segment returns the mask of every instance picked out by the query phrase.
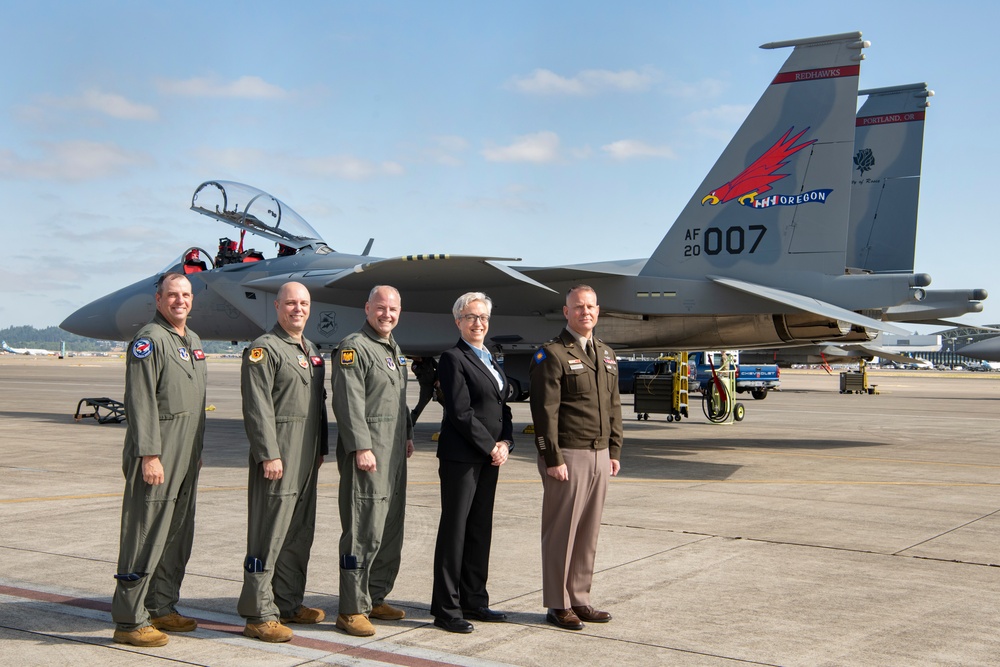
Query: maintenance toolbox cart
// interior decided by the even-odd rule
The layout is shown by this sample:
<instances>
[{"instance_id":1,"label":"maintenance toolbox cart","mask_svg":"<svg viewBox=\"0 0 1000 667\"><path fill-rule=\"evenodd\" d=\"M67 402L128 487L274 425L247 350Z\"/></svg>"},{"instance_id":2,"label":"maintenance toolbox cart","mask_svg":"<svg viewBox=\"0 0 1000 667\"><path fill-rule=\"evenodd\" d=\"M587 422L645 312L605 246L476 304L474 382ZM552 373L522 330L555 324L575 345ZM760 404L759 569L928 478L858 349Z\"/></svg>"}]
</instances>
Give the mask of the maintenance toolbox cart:
<instances>
[{"instance_id":1,"label":"maintenance toolbox cart","mask_svg":"<svg viewBox=\"0 0 1000 667\"><path fill-rule=\"evenodd\" d=\"M654 362L652 373L635 374L634 391L634 409L638 420L648 420L650 414L667 414L667 422L680 421L682 417L688 417L688 356L685 351L676 355L665 357Z\"/></svg>"},{"instance_id":2,"label":"maintenance toolbox cart","mask_svg":"<svg viewBox=\"0 0 1000 667\"><path fill-rule=\"evenodd\" d=\"M859 364L859 371L846 371L840 373L840 394L852 393L867 394L871 395L878 394L877 385L869 385L868 380L866 362L862 359Z\"/></svg>"}]
</instances>

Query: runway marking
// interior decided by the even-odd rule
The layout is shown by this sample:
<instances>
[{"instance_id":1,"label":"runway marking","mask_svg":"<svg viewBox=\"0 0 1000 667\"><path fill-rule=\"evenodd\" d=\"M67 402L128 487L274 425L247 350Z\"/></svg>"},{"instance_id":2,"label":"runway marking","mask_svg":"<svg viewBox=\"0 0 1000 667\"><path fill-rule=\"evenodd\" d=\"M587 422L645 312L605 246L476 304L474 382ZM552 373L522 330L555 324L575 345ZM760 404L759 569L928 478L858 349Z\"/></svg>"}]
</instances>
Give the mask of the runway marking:
<instances>
[{"instance_id":1,"label":"runway marking","mask_svg":"<svg viewBox=\"0 0 1000 667\"><path fill-rule=\"evenodd\" d=\"M302 633L313 634L315 630L297 630L295 635L289 642L278 644L269 644L243 636L243 626L217 618L229 618L223 614L209 613L213 618L193 616L199 623L198 629L230 635L236 635L239 639L228 637L209 637L187 634L188 638L203 640L209 639L228 644L236 642L264 651L289 654L302 655L301 649L310 649L322 654L311 657L322 661L327 656L348 658L351 664L356 664L360 661L408 667L507 667L507 663L500 663L467 656L447 656L448 663L438 658L445 652L398 645L379 640L345 637L347 643L316 638ZM65 606L69 608L110 613L112 605L104 601L0 584L0 595ZM316 626L316 630L326 630L330 627Z\"/></svg>"},{"instance_id":2,"label":"runway marking","mask_svg":"<svg viewBox=\"0 0 1000 667\"><path fill-rule=\"evenodd\" d=\"M890 481L812 480L775 479L753 480L687 479L678 478L672 479L640 480L636 479L620 480L614 483L637 484L673 484L677 483L694 484L771 484L794 485L840 485L881 486L920 486L943 487L986 487L995 488L1000 487L1000 483L944 482Z\"/></svg>"}]
</instances>

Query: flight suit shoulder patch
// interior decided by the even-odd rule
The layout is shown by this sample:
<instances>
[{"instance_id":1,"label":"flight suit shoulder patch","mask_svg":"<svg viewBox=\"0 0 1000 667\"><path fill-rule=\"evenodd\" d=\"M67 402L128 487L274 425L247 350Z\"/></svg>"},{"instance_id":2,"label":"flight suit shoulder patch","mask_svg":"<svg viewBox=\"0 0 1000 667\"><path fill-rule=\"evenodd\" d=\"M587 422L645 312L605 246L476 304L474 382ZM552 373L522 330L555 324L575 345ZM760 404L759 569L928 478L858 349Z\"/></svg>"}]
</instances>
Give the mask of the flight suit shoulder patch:
<instances>
[{"instance_id":1,"label":"flight suit shoulder patch","mask_svg":"<svg viewBox=\"0 0 1000 667\"><path fill-rule=\"evenodd\" d=\"M353 349L347 348L349 349L342 349L340 353L340 366L354 366L356 359L356 351Z\"/></svg>"},{"instance_id":2,"label":"flight suit shoulder patch","mask_svg":"<svg viewBox=\"0 0 1000 667\"><path fill-rule=\"evenodd\" d=\"M132 346L132 355L138 359L145 359L153 352L153 342L148 338L143 337L135 341Z\"/></svg>"},{"instance_id":3,"label":"flight suit shoulder patch","mask_svg":"<svg viewBox=\"0 0 1000 667\"><path fill-rule=\"evenodd\" d=\"M250 350L248 358L250 362L257 363L261 362L265 357L265 352L264 348L260 347L256 347Z\"/></svg>"}]
</instances>

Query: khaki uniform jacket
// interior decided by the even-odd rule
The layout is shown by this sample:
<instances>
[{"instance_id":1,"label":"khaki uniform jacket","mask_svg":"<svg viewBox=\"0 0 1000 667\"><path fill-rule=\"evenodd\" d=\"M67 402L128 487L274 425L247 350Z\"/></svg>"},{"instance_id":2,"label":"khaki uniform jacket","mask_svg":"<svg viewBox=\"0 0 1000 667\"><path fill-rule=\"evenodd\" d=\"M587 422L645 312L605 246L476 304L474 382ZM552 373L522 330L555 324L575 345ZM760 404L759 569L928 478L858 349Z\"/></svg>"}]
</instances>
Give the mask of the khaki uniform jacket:
<instances>
[{"instance_id":1,"label":"khaki uniform jacket","mask_svg":"<svg viewBox=\"0 0 1000 667\"><path fill-rule=\"evenodd\" d=\"M412 439L412 428L406 403L406 389L407 373L406 358L392 337L387 340L382 339L366 321L361 330L345 337L341 343L336 359L332 360L331 379L333 393L332 402L338 428L337 456L340 463L347 455L360 450L373 450L379 470L391 471L405 463L406 441Z\"/></svg>"},{"instance_id":2,"label":"khaki uniform jacket","mask_svg":"<svg viewBox=\"0 0 1000 667\"><path fill-rule=\"evenodd\" d=\"M190 461L201 458L205 423L206 387L207 373L205 357L199 336L188 327L183 338L161 314L157 311L153 320L138 331L128 349L126 367L125 402L127 425L122 462L145 456L160 456L168 480L172 473L184 474Z\"/></svg>"},{"instance_id":3,"label":"khaki uniform jacket","mask_svg":"<svg viewBox=\"0 0 1000 667\"><path fill-rule=\"evenodd\" d=\"M315 345L304 338L302 347L277 324L272 330L255 340L244 354L241 378L244 423L254 463L281 458L286 465L303 459L307 467L314 466L318 455L328 454L327 416L325 400L325 362Z\"/></svg>"},{"instance_id":4,"label":"khaki uniform jacket","mask_svg":"<svg viewBox=\"0 0 1000 667\"><path fill-rule=\"evenodd\" d=\"M618 368L614 351L597 338L593 339L598 359L597 368L569 331L564 329L558 337L546 343L535 353L529 366L530 382L530 407L534 425L536 446L548 468L564 464L561 449L609 449L609 457L618 461L623 441L623 430L618 382Z\"/></svg>"}]
</instances>

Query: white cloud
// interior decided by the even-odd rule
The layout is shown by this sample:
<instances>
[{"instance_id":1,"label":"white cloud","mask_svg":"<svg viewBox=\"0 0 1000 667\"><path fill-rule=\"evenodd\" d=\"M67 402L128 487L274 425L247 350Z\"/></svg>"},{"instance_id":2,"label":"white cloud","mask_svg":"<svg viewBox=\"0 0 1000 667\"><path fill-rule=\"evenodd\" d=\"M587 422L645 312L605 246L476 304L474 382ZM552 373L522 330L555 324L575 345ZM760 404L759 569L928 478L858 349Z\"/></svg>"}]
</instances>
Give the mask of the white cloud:
<instances>
[{"instance_id":1,"label":"white cloud","mask_svg":"<svg viewBox=\"0 0 1000 667\"><path fill-rule=\"evenodd\" d=\"M220 168L231 171L257 168L265 165L269 168L327 178L330 177L358 181L380 176L396 176L405 173L403 165L395 161L387 161L377 162L350 155L332 155L305 158L284 153L274 153L253 149L203 149L198 152L199 157L213 168Z\"/></svg>"},{"instance_id":2,"label":"white cloud","mask_svg":"<svg viewBox=\"0 0 1000 667\"><path fill-rule=\"evenodd\" d=\"M431 139L432 145L426 152L432 161L441 164L449 166L460 166L464 163L460 156L469 149L469 142L462 137L450 135L448 136L436 136Z\"/></svg>"},{"instance_id":3,"label":"white cloud","mask_svg":"<svg viewBox=\"0 0 1000 667\"><path fill-rule=\"evenodd\" d=\"M753 108L749 105L721 105L716 107L686 115L685 120L699 133L721 140L729 140Z\"/></svg>"},{"instance_id":4,"label":"white cloud","mask_svg":"<svg viewBox=\"0 0 1000 667\"><path fill-rule=\"evenodd\" d=\"M508 83L508 87L516 91L528 94L547 95L591 95L604 92L643 92L649 89L654 82L660 78L659 72L652 68L646 68L642 71L631 70L613 71L600 69L584 70L571 77L561 76L547 69L536 69L529 76L515 77Z\"/></svg>"},{"instance_id":5,"label":"white cloud","mask_svg":"<svg viewBox=\"0 0 1000 667\"><path fill-rule=\"evenodd\" d=\"M674 159L677 156L669 146L652 146L640 141L634 140L620 140L603 146L600 148L614 159L623 161L634 158L647 157L658 157Z\"/></svg>"},{"instance_id":6,"label":"white cloud","mask_svg":"<svg viewBox=\"0 0 1000 667\"><path fill-rule=\"evenodd\" d=\"M155 83L159 91L164 94L191 97L217 97L251 99L281 99L287 97L288 93L281 87L271 84L256 76L244 76L230 82L224 82L215 77L199 77L183 80L159 80Z\"/></svg>"},{"instance_id":7,"label":"white cloud","mask_svg":"<svg viewBox=\"0 0 1000 667\"><path fill-rule=\"evenodd\" d=\"M79 98L75 100L71 99L70 103L116 118L128 120L155 120L159 117L157 110L153 107L133 102L118 94L102 92L98 90L88 90Z\"/></svg>"},{"instance_id":8,"label":"white cloud","mask_svg":"<svg viewBox=\"0 0 1000 667\"><path fill-rule=\"evenodd\" d=\"M364 180L381 175L401 175L405 170L399 163L388 161L378 163L350 155L332 155L328 156L300 159L293 162L294 167L313 176L332 177L348 180Z\"/></svg>"},{"instance_id":9,"label":"white cloud","mask_svg":"<svg viewBox=\"0 0 1000 667\"><path fill-rule=\"evenodd\" d=\"M131 167L151 164L153 160L145 153L125 150L114 144L80 140L58 143L40 143L41 153L38 157L23 157L11 151L0 151L0 174L7 178L70 181L74 182L99 179L120 173Z\"/></svg>"},{"instance_id":10,"label":"white cloud","mask_svg":"<svg viewBox=\"0 0 1000 667\"><path fill-rule=\"evenodd\" d=\"M684 99L696 99L714 98L723 93L727 86L723 81L711 78L707 78L696 82L689 82L671 81L665 88L668 94L674 97Z\"/></svg>"},{"instance_id":11,"label":"white cloud","mask_svg":"<svg viewBox=\"0 0 1000 667\"><path fill-rule=\"evenodd\" d=\"M560 142L558 136L549 130L536 133L517 137L513 144L506 146L485 148L481 153L489 162L515 162L550 163L558 160Z\"/></svg>"}]
</instances>

